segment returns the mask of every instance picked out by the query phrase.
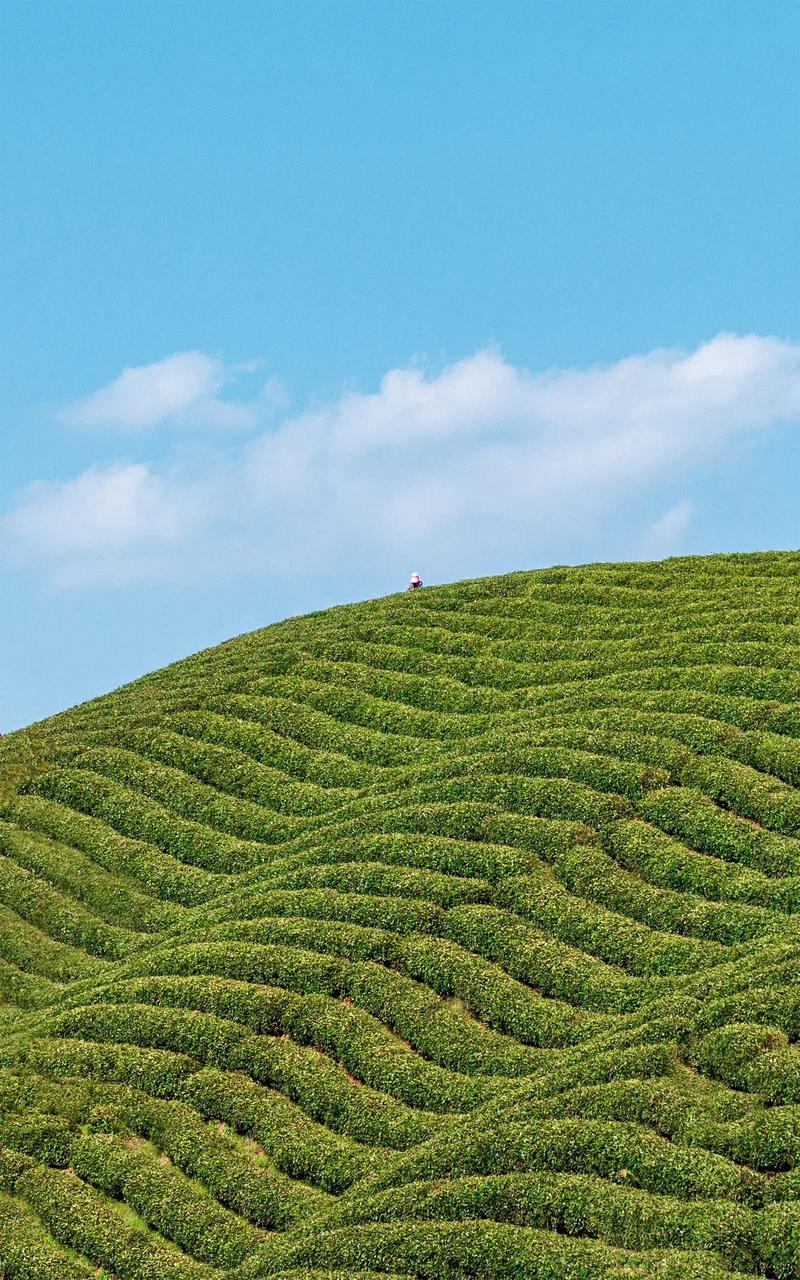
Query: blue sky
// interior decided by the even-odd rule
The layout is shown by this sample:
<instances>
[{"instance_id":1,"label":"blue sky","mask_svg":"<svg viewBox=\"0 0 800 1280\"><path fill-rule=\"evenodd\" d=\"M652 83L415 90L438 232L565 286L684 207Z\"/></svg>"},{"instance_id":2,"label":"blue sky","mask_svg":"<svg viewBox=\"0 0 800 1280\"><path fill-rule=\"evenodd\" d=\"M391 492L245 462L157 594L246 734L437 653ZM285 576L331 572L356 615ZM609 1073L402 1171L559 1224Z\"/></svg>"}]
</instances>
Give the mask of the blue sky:
<instances>
[{"instance_id":1,"label":"blue sky","mask_svg":"<svg viewBox=\"0 0 800 1280\"><path fill-rule=\"evenodd\" d=\"M491 0L252 2L248 0L5 0L0 10L0 92L2 96L2 365L0 369L0 729L17 728L213 642L294 613L401 589L414 568L431 582L537 565L797 545L800 401L800 142L800 10L794 0Z\"/></svg>"}]
</instances>

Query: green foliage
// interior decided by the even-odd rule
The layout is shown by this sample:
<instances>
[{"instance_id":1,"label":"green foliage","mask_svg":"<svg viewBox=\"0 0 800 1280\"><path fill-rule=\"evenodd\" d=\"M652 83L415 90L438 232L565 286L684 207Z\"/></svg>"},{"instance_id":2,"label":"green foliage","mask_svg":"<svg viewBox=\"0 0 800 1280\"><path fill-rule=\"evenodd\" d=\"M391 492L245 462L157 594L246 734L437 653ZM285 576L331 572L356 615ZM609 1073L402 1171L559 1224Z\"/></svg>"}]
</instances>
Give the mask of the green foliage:
<instances>
[{"instance_id":1,"label":"green foliage","mask_svg":"<svg viewBox=\"0 0 800 1280\"><path fill-rule=\"evenodd\" d=\"M45 737L35 728L18 732L5 740L0 748L0 813L11 805L20 791L48 769Z\"/></svg>"},{"instance_id":2,"label":"green foliage","mask_svg":"<svg viewBox=\"0 0 800 1280\"><path fill-rule=\"evenodd\" d=\"M97 1268L75 1256L56 1242L33 1211L23 1202L0 1193L0 1268L7 1280L101 1280Z\"/></svg>"},{"instance_id":3,"label":"green foliage","mask_svg":"<svg viewBox=\"0 0 800 1280\"><path fill-rule=\"evenodd\" d=\"M800 553L547 570L468 582L290 620L206 651L0 743L0 1273L9 1280L550 1280L719 1280L736 1276L800 1278Z\"/></svg>"}]
</instances>

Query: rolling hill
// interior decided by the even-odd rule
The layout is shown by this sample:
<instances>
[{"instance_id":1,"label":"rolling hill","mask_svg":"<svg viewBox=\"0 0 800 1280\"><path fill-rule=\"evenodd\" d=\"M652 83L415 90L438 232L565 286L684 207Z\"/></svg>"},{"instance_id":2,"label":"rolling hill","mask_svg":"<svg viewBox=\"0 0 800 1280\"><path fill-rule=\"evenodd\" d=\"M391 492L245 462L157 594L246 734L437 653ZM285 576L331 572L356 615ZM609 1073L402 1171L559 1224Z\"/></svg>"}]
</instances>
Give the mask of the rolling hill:
<instances>
[{"instance_id":1,"label":"rolling hill","mask_svg":"<svg viewBox=\"0 0 800 1280\"><path fill-rule=\"evenodd\" d=\"M213 648L0 743L0 1274L7 1280L311 1280L613 1280L800 1276L800 553L554 569L460 583L297 618Z\"/></svg>"}]
</instances>

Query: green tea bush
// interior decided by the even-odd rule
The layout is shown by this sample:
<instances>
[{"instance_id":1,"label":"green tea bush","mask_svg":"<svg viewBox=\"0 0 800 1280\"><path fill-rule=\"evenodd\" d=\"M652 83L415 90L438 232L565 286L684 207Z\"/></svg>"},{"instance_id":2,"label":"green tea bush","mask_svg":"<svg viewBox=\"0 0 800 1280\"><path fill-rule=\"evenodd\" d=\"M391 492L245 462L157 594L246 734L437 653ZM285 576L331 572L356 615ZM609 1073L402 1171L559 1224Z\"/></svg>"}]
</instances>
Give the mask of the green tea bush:
<instances>
[{"instance_id":1,"label":"green tea bush","mask_svg":"<svg viewBox=\"0 0 800 1280\"><path fill-rule=\"evenodd\" d=\"M54 940L41 929L29 923L8 907L0 906L0 956L7 961L35 975L57 982L67 982L80 978L101 973L104 967L102 962L76 947Z\"/></svg>"},{"instance_id":2,"label":"green tea bush","mask_svg":"<svg viewBox=\"0 0 800 1280\"><path fill-rule=\"evenodd\" d=\"M198 746L201 750L205 744L234 750L248 770L244 776L247 781L254 762L278 772L290 779L302 780L326 789L353 789L369 785L376 777L375 769L366 764L361 764L345 755L315 750L274 731L251 718L243 718L207 710L199 710L171 716L169 722L170 734L182 734L187 740L185 749L191 759Z\"/></svg>"},{"instance_id":3,"label":"green tea bush","mask_svg":"<svg viewBox=\"0 0 800 1280\"><path fill-rule=\"evenodd\" d=\"M713 803L723 793L719 790L713 799L692 788L661 789L645 797L638 807L641 815L667 832L684 840L694 848L743 865L770 876L800 876L800 840L786 838L747 822ZM717 760L707 766L714 769L722 766Z\"/></svg>"},{"instance_id":4,"label":"green tea bush","mask_svg":"<svg viewBox=\"0 0 800 1280\"><path fill-rule=\"evenodd\" d=\"M78 1176L106 1194L129 1205L154 1229L197 1259L222 1268L229 1268L244 1260L267 1236L194 1187L191 1181L171 1165L157 1158L156 1153L105 1134L90 1134L79 1137L72 1145L72 1167Z\"/></svg>"},{"instance_id":5,"label":"green tea bush","mask_svg":"<svg viewBox=\"0 0 800 1280\"><path fill-rule=\"evenodd\" d=\"M647 985L626 974L622 970L565 943L553 939L545 932L533 928L511 912L489 907L459 907L448 913L449 938L463 947L499 964L514 978L550 997L567 1002L587 1011L606 1013L625 1012L638 1005L647 991L653 998L659 990L658 985Z\"/></svg>"},{"instance_id":6,"label":"green tea bush","mask_svg":"<svg viewBox=\"0 0 800 1280\"><path fill-rule=\"evenodd\" d=\"M178 816L162 805L87 768L81 768L48 775L37 783L37 793L69 805L101 820L128 838L146 841L182 862L225 874L267 861L268 853L258 843L238 839L197 822Z\"/></svg>"},{"instance_id":7,"label":"green tea bush","mask_svg":"<svg viewBox=\"0 0 800 1280\"><path fill-rule=\"evenodd\" d=\"M756 822L769 829L791 836L797 836L800 831L800 797L796 790L772 776L742 764L725 759L697 761L683 772L687 783L698 788L722 806Z\"/></svg>"},{"instance_id":8,"label":"green tea bush","mask_svg":"<svg viewBox=\"0 0 800 1280\"><path fill-rule=\"evenodd\" d=\"M117 832L111 825L64 805L53 802L40 795L25 795L18 800L11 811L15 822L21 826L53 837L90 855L106 870L132 878L143 891L170 902L189 905L208 900L231 882L228 877L184 864L170 855L141 840L133 840Z\"/></svg>"},{"instance_id":9,"label":"green tea bush","mask_svg":"<svg viewBox=\"0 0 800 1280\"><path fill-rule=\"evenodd\" d=\"M782 1280L793 1280L800 1272L800 1211L797 1204L786 1203L766 1208L758 1216L756 1230L756 1244L759 1258L769 1269L771 1273Z\"/></svg>"},{"instance_id":10,"label":"green tea bush","mask_svg":"<svg viewBox=\"0 0 800 1280\"><path fill-rule=\"evenodd\" d=\"M393 698L385 697L321 680L291 674L282 678L270 677L255 680L249 687L259 695L287 697L339 720L385 734L394 734L422 739L465 738L490 728L490 713L421 710Z\"/></svg>"},{"instance_id":11,"label":"green tea bush","mask_svg":"<svg viewBox=\"0 0 800 1280\"><path fill-rule=\"evenodd\" d=\"M234 1129L254 1137L275 1166L283 1173L332 1193L341 1193L375 1164L383 1154L380 1148L365 1147L316 1123L278 1093L248 1080L244 1075L207 1069L196 1073L187 1082L180 1096L206 1117L225 1122Z\"/></svg>"},{"instance_id":12,"label":"green tea bush","mask_svg":"<svg viewBox=\"0 0 800 1280\"><path fill-rule=\"evenodd\" d=\"M707 1073L736 1088L747 1088L752 1074L756 1068L758 1056L788 1046L788 1039L778 1028L750 1023L731 1023L708 1034L698 1046L699 1061Z\"/></svg>"},{"instance_id":13,"label":"green tea bush","mask_svg":"<svg viewBox=\"0 0 800 1280\"><path fill-rule=\"evenodd\" d=\"M69 847L52 840L46 836L0 821L0 850L19 866L48 882L72 899L117 928L134 932L158 931L178 921L179 915L177 908L141 892L127 876L112 875L74 846Z\"/></svg>"},{"instance_id":14,"label":"green tea bush","mask_svg":"<svg viewBox=\"0 0 800 1280\"><path fill-rule=\"evenodd\" d=\"M705 896L656 886L618 865L617 861L598 847L580 846L560 854L554 863L554 871L560 882L573 893L602 905L655 930L695 937L728 945L786 929L789 923L783 914L747 904L708 902ZM603 839L608 849L631 856L643 842L641 823L619 824ZM672 852L672 844L658 833L656 840L664 841L668 858ZM627 826L627 831L620 833L618 827Z\"/></svg>"},{"instance_id":15,"label":"green tea bush","mask_svg":"<svg viewBox=\"0 0 800 1280\"><path fill-rule=\"evenodd\" d=\"M417 759L428 760L435 757L437 745L442 750L442 743L436 743L433 749L426 737L420 738L409 732L386 733L381 729L355 721L349 722L308 701L295 701L292 696L293 690L283 689L280 697L259 696L252 692L228 695L218 699L210 698L205 705L213 712L232 715L245 720L249 719L274 730L305 747L317 748L361 762L378 766L405 765Z\"/></svg>"},{"instance_id":16,"label":"green tea bush","mask_svg":"<svg viewBox=\"0 0 800 1280\"><path fill-rule=\"evenodd\" d=\"M103 1095L109 1101L92 1109L88 1115L89 1124L100 1133L138 1134L149 1140L189 1177L196 1179L222 1204L259 1227L283 1229L328 1207L329 1197L320 1191L283 1175L261 1155L243 1148L241 1140L223 1125L207 1123L187 1103L155 1099L140 1090L124 1086L104 1088Z\"/></svg>"},{"instance_id":17,"label":"green tea bush","mask_svg":"<svg viewBox=\"0 0 800 1280\"><path fill-rule=\"evenodd\" d=\"M97 1268L59 1246L33 1211L24 1203L0 1192L0 1268L8 1280L97 1280Z\"/></svg>"},{"instance_id":18,"label":"green tea bush","mask_svg":"<svg viewBox=\"0 0 800 1280\"><path fill-rule=\"evenodd\" d=\"M687 972L714 964L725 956L725 950L717 943L661 932L632 920L626 915L610 911L573 894L552 879L519 877L504 882L495 896L495 902L536 925L539 930L627 972L643 976Z\"/></svg>"},{"instance_id":19,"label":"green tea bush","mask_svg":"<svg viewBox=\"0 0 800 1280\"><path fill-rule=\"evenodd\" d=\"M715 1250L730 1263L753 1267L755 1260L752 1242L757 1216L745 1207L721 1200L684 1201L583 1174L564 1173L521 1173L459 1178L446 1182L419 1182L343 1204L323 1219L326 1228L359 1224L415 1220L454 1221L473 1219L551 1230L570 1236L591 1236L625 1249L669 1248Z\"/></svg>"},{"instance_id":20,"label":"green tea bush","mask_svg":"<svg viewBox=\"0 0 800 1280\"><path fill-rule=\"evenodd\" d=\"M537 1170L593 1174L656 1193L687 1199L727 1198L758 1203L764 1192L759 1176L719 1155L692 1148L680 1148L636 1124L584 1119L546 1120L536 1117L535 1125L526 1120L523 1107L517 1109L513 1121L499 1122L488 1132L478 1123L462 1126L456 1138L448 1134L430 1140L420 1151L398 1158L367 1185L377 1190L425 1178Z\"/></svg>"},{"instance_id":21,"label":"green tea bush","mask_svg":"<svg viewBox=\"0 0 800 1280\"><path fill-rule=\"evenodd\" d=\"M13 778L0 813L0 1273L9 1280L368 1280L719 1280L733 1276L800 1277L800 710L800 552L626 565L561 566L395 596L294 619L225 643L35 727L43 766ZM23 738L0 740L0 775L24 755Z\"/></svg>"},{"instance_id":22,"label":"green tea bush","mask_svg":"<svg viewBox=\"0 0 800 1280\"><path fill-rule=\"evenodd\" d=\"M380 862L346 862L332 865L296 865L290 869L276 869L270 876L270 882L277 887L296 888L333 888L362 895L419 898L446 908L460 903L485 901L491 897L491 891L487 882L474 877L465 882L463 878L415 868L386 867Z\"/></svg>"},{"instance_id":23,"label":"green tea bush","mask_svg":"<svg viewBox=\"0 0 800 1280\"><path fill-rule=\"evenodd\" d=\"M37 1167L22 1175L17 1184L17 1191L35 1211L58 1241L84 1254L97 1265L108 1267L124 1280L212 1280L213 1270L172 1249L157 1237L135 1226L129 1226L114 1205L71 1173Z\"/></svg>"},{"instance_id":24,"label":"green tea bush","mask_svg":"<svg viewBox=\"0 0 800 1280\"><path fill-rule=\"evenodd\" d=\"M126 1044L103 1043L42 1037L16 1044L0 1045L0 1065L11 1065L56 1077L83 1075L116 1083L130 1083L158 1096L174 1097L184 1078L197 1070L198 1064L188 1056L160 1049L150 1050Z\"/></svg>"},{"instance_id":25,"label":"green tea bush","mask_svg":"<svg viewBox=\"0 0 800 1280\"><path fill-rule=\"evenodd\" d=\"M118 958L126 952L131 942L131 933L108 924L67 895L59 892L42 879L0 855L0 901L28 922L57 940L99 957Z\"/></svg>"},{"instance_id":26,"label":"green tea bush","mask_svg":"<svg viewBox=\"0 0 800 1280\"><path fill-rule=\"evenodd\" d=\"M685 1250L630 1252L591 1240L576 1240L550 1232L516 1227L508 1224L438 1222L396 1225L374 1224L320 1233L296 1243L291 1239L258 1252L232 1275L232 1280L258 1280L271 1275L307 1277L317 1274L313 1268L336 1268L323 1274L339 1274L340 1268L374 1272L402 1265L404 1274L427 1280L459 1280L479 1276L487 1280L497 1280L510 1275L525 1280L569 1280L578 1275L584 1280L619 1280L660 1276L667 1280L726 1280L731 1271L712 1254Z\"/></svg>"},{"instance_id":27,"label":"green tea bush","mask_svg":"<svg viewBox=\"0 0 800 1280\"><path fill-rule=\"evenodd\" d=\"M303 815L321 812L356 795L353 786L324 787L310 779L295 779L290 772L253 760L247 752L224 745L208 743L198 738L187 738L185 733L150 728L131 732L124 740L124 745L142 757L156 763L182 770L199 781L245 802L249 801L281 813ZM242 821L248 814L247 803L226 809L231 821ZM366 779L362 776L357 780L362 786Z\"/></svg>"},{"instance_id":28,"label":"green tea bush","mask_svg":"<svg viewBox=\"0 0 800 1280\"><path fill-rule=\"evenodd\" d=\"M800 876L789 875L773 878L763 872L723 860L722 855L701 855L654 826L638 820L618 823L604 832L603 844L616 861L629 870L642 882L719 901L742 902L788 912L800 911ZM666 805L651 810L653 818L682 829L690 839L700 841L697 833L702 828L707 834L715 824L718 832L706 842L715 844L717 850L731 850L731 845L738 840L744 846L750 834L731 822L725 831L725 817L708 804L704 812L701 804L698 825L683 824L693 800L684 807L685 797L672 795ZM753 835L767 835L756 830Z\"/></svg>"}]
</instances>

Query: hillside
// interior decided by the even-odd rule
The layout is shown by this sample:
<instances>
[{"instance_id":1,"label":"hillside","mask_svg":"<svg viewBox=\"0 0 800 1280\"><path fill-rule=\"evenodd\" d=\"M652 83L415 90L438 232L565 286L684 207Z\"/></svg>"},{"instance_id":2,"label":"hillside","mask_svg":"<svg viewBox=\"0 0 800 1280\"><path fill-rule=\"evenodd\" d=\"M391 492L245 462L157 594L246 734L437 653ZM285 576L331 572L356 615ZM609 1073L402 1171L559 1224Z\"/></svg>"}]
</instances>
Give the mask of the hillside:
<instances>
[{"instance_id":1,"label":"hillside","mask_svg":"<svg viewBox=\"0 0 800 1280\"><path fill-rule=\"evenodd\" d=\"M343 1280L635 1280L800 1275L800 553L764 554L522 573L406 594L292 620L219 646L3 741L0 759L0 1275L10 1280L228 1280L313 1277Z\"/></svg>"}]
</instances>

